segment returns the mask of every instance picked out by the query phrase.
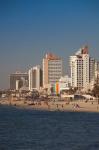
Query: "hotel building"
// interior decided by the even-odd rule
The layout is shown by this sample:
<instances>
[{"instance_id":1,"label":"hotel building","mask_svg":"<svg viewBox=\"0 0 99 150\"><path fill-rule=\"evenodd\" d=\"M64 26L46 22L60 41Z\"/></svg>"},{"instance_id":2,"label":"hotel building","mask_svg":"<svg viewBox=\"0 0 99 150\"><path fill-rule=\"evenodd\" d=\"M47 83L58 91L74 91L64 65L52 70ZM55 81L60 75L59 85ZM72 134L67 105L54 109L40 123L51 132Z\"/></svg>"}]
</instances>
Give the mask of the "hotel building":
<instances>
[{"instance_id":1,"label":"hotel building","mask_svg":"<svg viewBox=\"0 0 99 150\"><path fill-rule=\"evenodd\" d=\"M48 53L48 55L47 53L43 59L43 87L46 87L48 85L52 85L59 81L59 80L62 75L62 59L61 58L54 55L50 53Z\"/></svg>"},{"instance_id":2,"label":"hotel building","mask_svg":"<svg viewBox=\"0 0 99 150\"><path fill-rule=\"evenodd\" d=\"M76 52L74 56L70 56L70 63L71 73L72 87L76 87L80 89L85 88L83 89L88 89L89 87L90 82L93 80L94 80L95 76L95 60L89 56L88 49L88 47L86 46L80 49L80 50Z\"/></svg>"}]
</instances>

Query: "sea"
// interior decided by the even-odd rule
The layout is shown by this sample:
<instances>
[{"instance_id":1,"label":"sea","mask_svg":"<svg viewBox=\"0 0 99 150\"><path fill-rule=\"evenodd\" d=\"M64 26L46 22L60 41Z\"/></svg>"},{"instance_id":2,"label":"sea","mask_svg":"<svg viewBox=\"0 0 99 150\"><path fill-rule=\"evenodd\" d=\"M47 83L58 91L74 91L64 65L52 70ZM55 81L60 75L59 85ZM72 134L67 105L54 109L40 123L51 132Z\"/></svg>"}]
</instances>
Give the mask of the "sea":
<instances>
[{"instance_id":1,"label":"sea","mask_svg":"<svg viewBox=\"0 0 99 150\"><path fill-rule=\"evenodd\" d=\"M12 106L0 106L0 150L99 150L99 113L76 112L71 112L51 111L43 111L28 109L17 108Z\"/></svg>"}]
</instances>

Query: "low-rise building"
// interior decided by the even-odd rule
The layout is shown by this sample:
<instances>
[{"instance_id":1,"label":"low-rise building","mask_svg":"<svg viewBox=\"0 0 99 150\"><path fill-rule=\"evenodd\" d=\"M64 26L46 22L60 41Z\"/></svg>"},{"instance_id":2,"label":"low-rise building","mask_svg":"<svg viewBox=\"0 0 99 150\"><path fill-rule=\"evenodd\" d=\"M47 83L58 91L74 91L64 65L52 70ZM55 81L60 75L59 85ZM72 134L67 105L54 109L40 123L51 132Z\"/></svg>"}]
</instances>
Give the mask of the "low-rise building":
<instances>
[{"instance_id":1,"label":"low-rise building","mask_svg":"<svg viewBox=\"0 0 99 150\"><path fill-rule=\"evenodd\" d=\"M15 72L17 73L10 74L10 89L13 90L18 90L22 87L24 86L28 87L28 73L27 73Z\"/></svg>"},{"instance_id":2,"label":"low-rise building","mask_svg":"<svg viewBox=\"0 0 99 150\"><path fill-rule=\"evenodd\" d=\"M71 85L71 79L67 74L66 76L62 76L59 80L59 89L60 91L65 90L66 90L70 89Z\"/></svg>"}]
</instances>

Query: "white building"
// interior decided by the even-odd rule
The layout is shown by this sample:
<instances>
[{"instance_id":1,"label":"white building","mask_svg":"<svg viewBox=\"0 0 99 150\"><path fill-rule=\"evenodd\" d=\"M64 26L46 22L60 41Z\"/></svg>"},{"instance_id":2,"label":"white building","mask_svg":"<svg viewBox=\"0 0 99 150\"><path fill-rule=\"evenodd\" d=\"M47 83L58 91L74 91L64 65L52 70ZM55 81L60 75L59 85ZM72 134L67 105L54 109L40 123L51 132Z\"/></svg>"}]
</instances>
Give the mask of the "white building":
<instances>
[{"instance_id":1,"label":"white building","mask_svg":"<svg viewBox=\"0 0 99 150\"><path fill-rule=\"evenodd\" d=\"M84 83L83 82L83 77L85 74L85 72L83 76L83 61L82 57L77 55L78 56L70 56L70 60L71 74L71 83L72 87L77 87L82 88Z\"/></svg>"},{"instance_id":2,"label":"white building","mask_svg":"<svg viewBox=\"0 0 99 150\"><path fill-rule=\"evenodd\" d=\"M41 81L40 82L41 78L40 79L41 76L40 71L41 73L40 68L40 66L38 66L40 65L36 66L30 69L29 72L29 90L32 91L34 89L39 90L40 89L40 85Z\"/></svg>"},{"instance_id":3,"label":"white building","mask_svg":"<svg viewBox=\"0 0 99 150\"><path fill-rule=\"evenodd\" d=\"M68 77L68 75L64 76L62 76L59 80L59 91L66 90L70 89L71 85L71 79L72 78Z\"/></svg>"},{"instance_id":4,"label":"white building","mask_svg":"<svg viewBox=\"0 0 99 150\"><path fill-rule=\"evenodd\" d=\"M62 59L61 58L54 55L50 53L48 55L47 53L43 59L43 87L45 87L49 84L52 85L59 81L59 80L62 75Z\"/></svg>"},{"instance_id":5,"label":"white building","mask_svg":"<svg viewBox=\"0 0 99 150\"><path fill-rule=\"evenodd\" d=\"M89 83L94 79L95 73L95 63L94 59L89 56L88 51L88 47L86 46L82 48L77 52L76 52L74 56L70 56L70 61L71 73L72 87L78 87L80 89L85 88L83 89L88 89L89 87Z\"/></svg>"},{"instance_id":6,"label":"white building","mask_svg":"<svg viewBox=\"0 0 99 150\"><path fill-rule=\"evenodd\" d=\"M17 80L16 81L16 90L19 90L19 82L21 81Z\"/></svg>"},{"instance_id":7,"label":"white building","mask_svg":"<svg viewBox=\"0 0 99 150\"><path fill-rule=\"evenodd\" d=\"M87 88L89 85L90 80L90 76L88 75L90 75L90 71L89 67L90 63L89 59L89 55L86 50L86 53L83 53L82 51L82 63L83 61L82 66L82 71L83 69L82 73L83 73L82 75L83 79L82 77L83 81L82 79L83 87L83 88ZM79 69L79 68L78 67L78 69Z\"/></svg>"}]
</instances>

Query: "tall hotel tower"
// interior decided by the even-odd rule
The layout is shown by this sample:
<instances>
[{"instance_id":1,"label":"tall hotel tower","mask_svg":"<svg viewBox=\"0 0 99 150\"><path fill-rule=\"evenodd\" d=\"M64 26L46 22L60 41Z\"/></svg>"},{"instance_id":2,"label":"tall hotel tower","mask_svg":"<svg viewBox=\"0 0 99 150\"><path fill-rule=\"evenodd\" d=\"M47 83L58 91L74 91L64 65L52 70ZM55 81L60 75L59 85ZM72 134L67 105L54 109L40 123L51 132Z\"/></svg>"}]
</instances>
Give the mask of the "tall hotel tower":
<instances>
[{"instance_id":1,"label":"tall hotel tower","mask_svg":"<svg viewBox=\"0 0 99 150\"><path fill-rule=\"evenodd\" d=\"M34 89L39 90L41 85L41 70L39 65L37 66L36 66L30 69L29 72L29 90L32 91Z\"/></svg>"},{"instance_id":2,"label":"tall hotel tower","mask_svg":"<svg viewBox=\"0 0 99 150\"><path fill-rule=\"evenodd\" d=\"M51 85L55 84L58 80L59 82L59 80L62 75L62 59L61 58L54 55L50 53L48 53L48 55L47 53L43 59L43 87L47 87L45 86L49 84Z\"/></svg>"},{"instance_id":3,"label":"tall hotel tower","mask_svg":"<svg viewBox=\"0 0 99 150\"><path fill-rule=\"evenodd\" d=\"M89 56L88 51L88 47L86 46L80 49L80 50L76 52L74 56L70 56L70 61L71 73L72 87L77 87L81 89L83 88L87 89L89 88L89 84L93 79L94 81L95 75L95 60Z\"/></svg>"}]
</instances>

